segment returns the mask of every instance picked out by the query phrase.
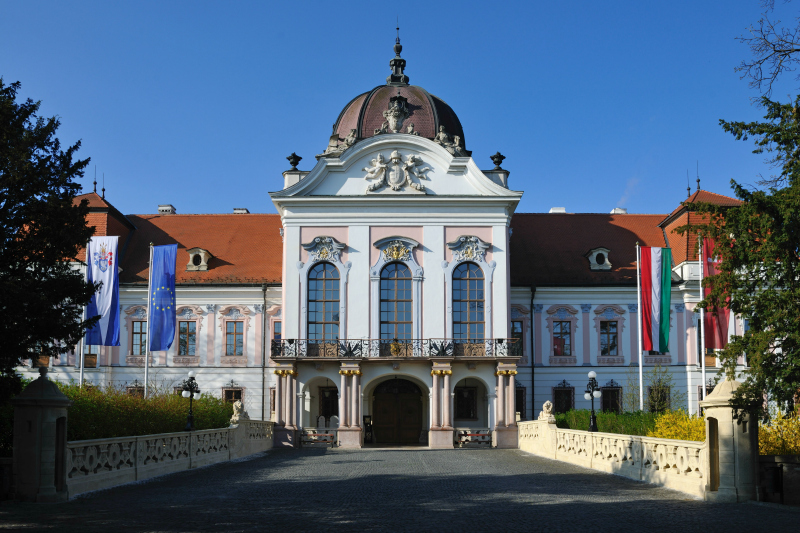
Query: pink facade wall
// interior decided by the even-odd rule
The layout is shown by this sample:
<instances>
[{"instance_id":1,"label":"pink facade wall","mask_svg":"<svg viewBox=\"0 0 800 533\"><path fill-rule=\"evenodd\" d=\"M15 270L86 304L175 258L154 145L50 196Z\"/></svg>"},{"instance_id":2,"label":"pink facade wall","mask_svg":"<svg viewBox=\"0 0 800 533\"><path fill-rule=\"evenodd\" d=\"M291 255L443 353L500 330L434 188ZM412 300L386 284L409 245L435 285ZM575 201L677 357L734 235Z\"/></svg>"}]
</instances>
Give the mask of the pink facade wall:
<instances>
[{"instance_id":1,"label":"pink facade wall","mask_svg":"<svg viewBox=\"0 0 800 533\"><path fill-rule=\"evenodd\" d=\"M492 244L492 227L471 227L465 226L451 227L445 227L445 242L447 243L455 241L460 235L474 235L486 242ZM449 263L453 260L452 252L447 246L445 252L445 258ZM486 252L485 260L488 264L492 259L492 253L491 248ZM501 247L505 243L500 243Z\"/></svg>"},{"instance_id":2,"label":"pink facade wall","mask_svg":"<svg viewBox=\"0 0 800 533\"><path fill-rule=\"evenodd\" d=\"M339 227L300 227L300 240L301 244L306 244L312 241L315 237L322 236L329 236L344 244L348 244L348 227L343 226ZM304 262L308 262L308 252L301 247L300 250L300 261ZM341 263L345 263L348 259L348 254L346 246L340 256Z\"/></svg>"},{"instance_id":3,"label":"pink facade wall","mask_svg":"<svg viewBox=\"0 0 800 533\"><path fill-rule=\"evenodd\" d=\"M370 267L376 263L380 255L380 251L372 245L377 241L386 237L397 236L410 238L419 242L421 246L417 247L413 251L414 258L419 265L424 268L423 261L423 253L421 249L423 242L423 228L420 226L378 226L374 227L370 227Z\"/></svg>"}]
</instances>

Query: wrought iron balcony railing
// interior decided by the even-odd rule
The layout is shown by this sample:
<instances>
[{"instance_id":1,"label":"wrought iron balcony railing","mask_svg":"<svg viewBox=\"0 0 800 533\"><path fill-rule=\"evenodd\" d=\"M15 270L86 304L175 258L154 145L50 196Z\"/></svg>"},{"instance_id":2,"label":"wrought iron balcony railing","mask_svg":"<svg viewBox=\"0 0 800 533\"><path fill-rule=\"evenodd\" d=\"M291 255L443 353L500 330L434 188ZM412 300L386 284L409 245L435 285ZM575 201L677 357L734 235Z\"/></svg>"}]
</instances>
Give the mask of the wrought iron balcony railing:
<instances>
[{"instance_id":1,"label":"wrought iron balcony railing","mask_svg":"<svg viewBox=\"0 0 800 533\"><path fill-rule=\"evenodd\" d=\"M444 339L431 338L415 340L361 339L340 339L328 340L306 339L287 339L273 340L271 344L271 355L272 359L289 358L371 358L392 357L397 358L464 357L522 357L522 339L488 339L484 340Z\"/></svg>"}]
</instances>

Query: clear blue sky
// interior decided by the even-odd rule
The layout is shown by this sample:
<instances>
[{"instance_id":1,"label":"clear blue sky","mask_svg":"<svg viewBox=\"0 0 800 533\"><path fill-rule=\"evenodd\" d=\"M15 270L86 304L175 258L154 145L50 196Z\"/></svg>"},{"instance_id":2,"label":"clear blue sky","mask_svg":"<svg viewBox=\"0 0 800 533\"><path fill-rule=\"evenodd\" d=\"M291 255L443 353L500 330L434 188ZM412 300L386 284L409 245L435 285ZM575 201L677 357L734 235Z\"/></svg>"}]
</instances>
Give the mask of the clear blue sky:
<instances>
[{"instance_id":1,"label":"clear blue sky","mask_svg":"<svg viewBox=\"0 0 800 533\"><path fill-rule=\"evenodd\" d=\"M607 212L620 205L636 213L668 213L685 197L687 168L694 186L696 160L704 189L731 195L730 179L753 184L759 173L770 173L761 156L751 154L752 142L737 142L719 128L718 119L755 120L764 114L749 101L755 94L733 69L750 51L734 39L760 18L759 0L641 2L194 2L15 2L0 0L0 74L6 82L22 81L22 96L43 101L42 114L61 116L61 142L83 141L79 155L93 159L82 186L90 191L95 164L105 176L108 199L124 213L154 213L159 203L173 203L180 213L230 212L236 206L255 212L275 212L267 193L281 188L288 153L303 155L300 169L310 169L326 145L332 123L350 98L386 81L395 33L395 16L400 17L403 52L411 82L446 100L461 118L467 144L480 168L492 168L489 156L498 150L507 156L511 188L525 191L518 212L540 212L559 205L571 212ZM788 77L774 94L783 101L795 92L796 82ZM778 6L777 18L795 18L799 5Z\"/></svg>"}]
</instances>

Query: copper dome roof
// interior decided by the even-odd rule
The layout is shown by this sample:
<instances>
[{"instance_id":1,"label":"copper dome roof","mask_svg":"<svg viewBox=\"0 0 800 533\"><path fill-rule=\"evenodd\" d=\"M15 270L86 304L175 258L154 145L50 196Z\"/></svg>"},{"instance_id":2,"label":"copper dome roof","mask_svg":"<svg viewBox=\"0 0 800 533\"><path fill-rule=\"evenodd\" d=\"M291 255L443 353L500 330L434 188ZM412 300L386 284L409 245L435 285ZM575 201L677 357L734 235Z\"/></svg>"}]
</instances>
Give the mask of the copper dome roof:
<instances>
[{"instance_id":1,"label":"copper dome roof","mask_svg":"<svg viewBox=\"0 0 800 533\"><path fill-rule=\"evenodd\" d=\"M410 133L434 140L440 132L440 128L444 126L446 148L449 142L458 146L454 152L450 143L448 150L455 155L469 156L470 152L465 149L465 140L462 126L457 116L450 106L439 98L429 93L421 87L408 84L409 78L404 72L406 61L400 57L401 46L398 38L394 47L396 55L390 62L392 73L387 79L387 83L357 96L346 105L339 115L334 125L328 149L316 158L337 156L357 141L385 133ZM392 122L392 110L398 111L394 116L401 116L396 122ZM408 128L413 125L412 131Z\"/></svg>"}]
</instances>

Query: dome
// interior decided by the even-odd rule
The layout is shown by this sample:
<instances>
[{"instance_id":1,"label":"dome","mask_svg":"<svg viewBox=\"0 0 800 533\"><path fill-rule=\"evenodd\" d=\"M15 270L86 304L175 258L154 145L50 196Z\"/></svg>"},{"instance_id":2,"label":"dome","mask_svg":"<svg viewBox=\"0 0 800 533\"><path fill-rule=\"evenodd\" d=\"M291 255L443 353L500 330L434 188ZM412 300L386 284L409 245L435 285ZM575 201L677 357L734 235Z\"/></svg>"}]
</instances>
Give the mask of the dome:
<instances>
[{"instance_id":1,"label":"dome","mask_svg":"<svg viewBox=\"0 0 800 533\"><path fill-rule=\"evenodd\" d=\"M396 56L389 62L392 70L387 82L355 97L342 110L333 126L333 130L327 149L316 157L338 157L348 148L360 140L383 134L412 134L430 139L446 148L451 154L462 157L469 156L470 152L466 150L463 129L457 116L449 105L421 87L408 84L409 77L404 74L405 60L399 56L402 49L398 36L394 49Z\"/></svg>"}]
</instances>

